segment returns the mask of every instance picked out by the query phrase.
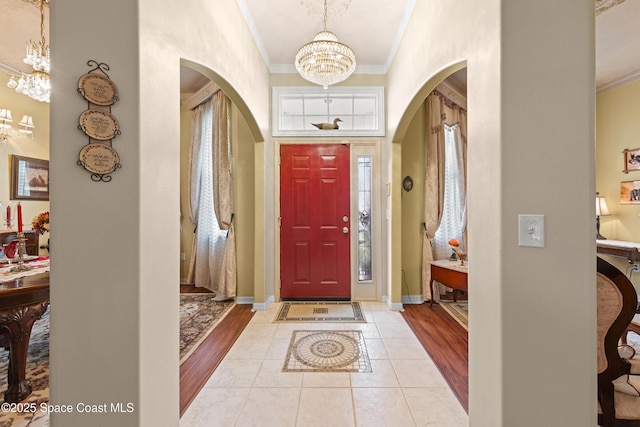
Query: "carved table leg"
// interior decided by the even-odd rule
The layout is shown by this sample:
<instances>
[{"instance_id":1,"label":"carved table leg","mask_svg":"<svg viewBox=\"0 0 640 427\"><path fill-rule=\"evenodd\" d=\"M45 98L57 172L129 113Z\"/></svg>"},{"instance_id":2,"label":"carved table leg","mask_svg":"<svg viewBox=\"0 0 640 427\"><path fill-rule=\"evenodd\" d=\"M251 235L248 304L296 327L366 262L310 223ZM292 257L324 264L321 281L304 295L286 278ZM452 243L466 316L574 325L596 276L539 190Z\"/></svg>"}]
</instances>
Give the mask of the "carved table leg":
<instances>
[{"instance_id":1,"label":"carved table leg","mask_svg":"<svg viewBox=\"0 0 640 427\"><path fill-rule=\"evenodd\" d=\"M16 307L8 312L0 314L0 323L9 331L10 339L10 359L8 368L8 388L4 395L5 401L11 403L20 402L29 396L32 390L31 386L26 379L26 369L28 349L32 327L36 320L40 318L46 310L49 303L44 302L29 306Z\"/></svg>"}]
</instances>

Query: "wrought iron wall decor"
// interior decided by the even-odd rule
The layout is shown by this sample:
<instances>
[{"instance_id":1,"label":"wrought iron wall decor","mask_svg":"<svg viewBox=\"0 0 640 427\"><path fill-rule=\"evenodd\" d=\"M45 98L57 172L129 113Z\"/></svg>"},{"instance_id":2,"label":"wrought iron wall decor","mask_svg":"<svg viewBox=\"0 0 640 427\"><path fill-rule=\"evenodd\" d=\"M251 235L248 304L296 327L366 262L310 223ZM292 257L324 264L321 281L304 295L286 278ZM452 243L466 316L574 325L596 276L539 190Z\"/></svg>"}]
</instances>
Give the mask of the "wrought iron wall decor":
<instances>
[{"instance_id":1,"label":"wrought iron wall decor","mask_svg":"<svg viewBox=\"0 0 640 427\"><path fill-rule=\"evenodd\" d=\"M88 103L88 109L81 113L79 120L78 129L85 133L89 139L89 143L80 150L77 164L91 173L91 179L97 182L101 181L108 182L112 179L111 173L122 167L119 155L113 147L113 139L121 134L117 118L111 114L111 106L119 100L118 89L116 85L107 74L109 67L106 63L99 63L94 60L88 60L87 65L94 68L79 78L77 90Z\"/></svg>"}]
</instances>

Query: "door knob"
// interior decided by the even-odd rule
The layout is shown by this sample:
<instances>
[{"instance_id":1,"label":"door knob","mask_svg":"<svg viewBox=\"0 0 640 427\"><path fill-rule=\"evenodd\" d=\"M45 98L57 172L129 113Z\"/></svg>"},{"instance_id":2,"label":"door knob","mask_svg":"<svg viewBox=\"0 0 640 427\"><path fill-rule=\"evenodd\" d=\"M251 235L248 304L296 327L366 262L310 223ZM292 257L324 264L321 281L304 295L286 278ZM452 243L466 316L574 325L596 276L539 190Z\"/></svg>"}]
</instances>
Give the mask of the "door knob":
<instances>
[{"instance_id":1,"label":"door knob","mask_svg":"<svg viewBox=\"0 0 640 427\"><path fill-rule=\"evenodd\" d=\"M344 234L348 234L349 230L348 227L343 227L342 231L343 231Z\"/></svg>"},{"instance_id":2,"label":"door knob","mask_svg":"<svg viewBox=\"0 0 640 427\"><path fill-rule=\"evenodd\" d=\"M343 216L343 222L346 222L344 223L348 222L349 219L348 216Z\"/></svg>"}]
</instances>

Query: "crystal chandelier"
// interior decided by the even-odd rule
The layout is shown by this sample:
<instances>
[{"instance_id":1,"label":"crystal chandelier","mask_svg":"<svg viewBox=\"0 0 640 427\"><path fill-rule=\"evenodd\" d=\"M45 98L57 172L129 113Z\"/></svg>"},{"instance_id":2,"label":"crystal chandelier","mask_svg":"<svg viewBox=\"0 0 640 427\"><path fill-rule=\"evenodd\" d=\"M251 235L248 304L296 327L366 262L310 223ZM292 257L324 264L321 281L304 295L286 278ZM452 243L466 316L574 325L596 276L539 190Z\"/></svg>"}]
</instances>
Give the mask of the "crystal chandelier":
<instances>
[{"instance_id":1,"label":"crystal chandelier","mask_svg":"<svg viewBox=\"0 0 640 427\"><path fill-rule=\"evenodd\" d=\"M14 89L19 93L24 94L36 100L44 102L49 102L50 98L50 81L49 77L50 65L50 49L46 42L44 34L44 9L49 6L51 0L31 0L39 4L40 10L40 33L41 37L39 43L30 40L26 46L26 56L23 61L32 67L34 71L30 74L23 73L19 78L12 75L7 86Z\"/></svg>"},{"instance_id":2,"label":"crystal chandelier","mask_svg":"<svg viewBox=\"0 0 640 427\"><path fill-rule=\"evenodd\" d=\"M301 47L296 54L295 63L296 69L303 78L313 83L321 85L326 89L330 85L344 81L352 74L356 66L356 60L353 50L348 46L337 41L337 37L326 29L327 17L327 0L324 0L324 11L323 30L315 36L313 41L306 44Z\"/></svg>"}]
</instances>

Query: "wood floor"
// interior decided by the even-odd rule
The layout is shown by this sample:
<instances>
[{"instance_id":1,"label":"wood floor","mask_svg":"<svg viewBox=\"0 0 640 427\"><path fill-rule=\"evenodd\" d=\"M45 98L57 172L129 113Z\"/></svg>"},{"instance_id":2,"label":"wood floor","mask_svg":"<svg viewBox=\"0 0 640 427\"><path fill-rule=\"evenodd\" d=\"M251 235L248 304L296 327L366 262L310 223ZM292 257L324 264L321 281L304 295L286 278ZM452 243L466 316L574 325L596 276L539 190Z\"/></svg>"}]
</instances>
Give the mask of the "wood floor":
<instances>
[{"instance_id":1,"label":"wood floor","mask_svg":"<svg viewBox=\"0 0 640 427\"><path fill-rule=\"evenodd\" d=\"M205 384L242 332L253 316L252 306L248 304L235 306L224 318L209 335L184 362L180 367L180 416L182 416L193 400ZM204 288L197 288L190 285L180 285L180 293L194 293L211 292Z\"/></svg>"},{"instance_id":2,"label":"wood floor","mask_svg":"<svg viewBox=\"0 0 640 427\"><path fill-rule=\"evenodd\" d=\"M437 366L464 408L468 413L468 332L437 304L430 308L428 303L418 305L407 304L402 315ZM186 410L252 318L253 314L251 305L236 305L205 340L180 367L180 415L184 414ZM181 292L207 292L202 288L181 285Z\"/></svg>"},{"instance_id":3,"label":"wood floor","mask_svg":"<svg viewBox=\"0 0 640 427\"><path fill-rule=\"evenodd\" d=\"M402 315L436 365L465 410L468 414L468 332L441 307L435 303L431 308L427 302L419 305L411 304L404 305L405 310Z\"/></svg>"}]
</instances>

